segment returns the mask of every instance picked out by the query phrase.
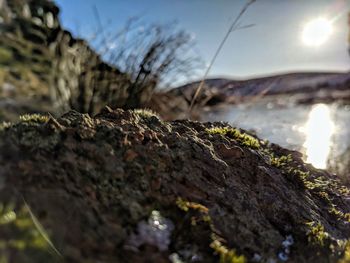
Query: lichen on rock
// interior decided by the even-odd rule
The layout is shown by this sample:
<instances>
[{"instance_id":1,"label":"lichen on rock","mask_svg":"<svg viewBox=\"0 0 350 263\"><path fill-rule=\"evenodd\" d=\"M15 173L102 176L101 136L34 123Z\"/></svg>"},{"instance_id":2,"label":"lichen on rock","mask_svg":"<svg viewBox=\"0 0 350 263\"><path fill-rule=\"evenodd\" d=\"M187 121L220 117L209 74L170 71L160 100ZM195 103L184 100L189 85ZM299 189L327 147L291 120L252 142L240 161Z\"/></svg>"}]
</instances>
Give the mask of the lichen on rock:
<instances>
[{"instance_id":1,"label":"lichen on rock","mask_svg":"<svg viewBox=\"0 0 350 263\"><path fill-rule=\"evenodd\" d=\"M94 117L72 111L59 118L35 116L24 116L19 122L5 125L0 131L0 175L4 182L0 195L2 202L13 201L20 206L24 199L45 229L51 240L66 262L165 262L177 260L188 262L234 262L269 262L285 260L289 262L335 262L342 257L349 234L349 190L339 182L335 176L304 163L298 155L276 145L268 144L243 130L233 134L210 132L214 129L237 130L223 123L205 123L186 121L165 122L152 115L140 116L139 112L116 110L107 107ZM10 255L10 262L16 261L16 255ZM244 143L246 138L255 143ZM32 252L25 251L30 258Z\"/></svg>"}]
</instances>

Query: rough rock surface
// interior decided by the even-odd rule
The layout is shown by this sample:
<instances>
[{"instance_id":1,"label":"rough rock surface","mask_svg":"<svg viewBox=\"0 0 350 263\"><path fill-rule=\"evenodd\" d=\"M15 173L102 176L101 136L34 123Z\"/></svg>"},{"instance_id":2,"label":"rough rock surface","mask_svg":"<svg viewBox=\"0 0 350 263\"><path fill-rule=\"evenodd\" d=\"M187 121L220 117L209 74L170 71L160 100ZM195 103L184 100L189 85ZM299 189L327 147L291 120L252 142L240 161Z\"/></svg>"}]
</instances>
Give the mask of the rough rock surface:
<instances>
[{"instance_id":1,"label":"rough rock surface","mask_svg":"<svg viewBox=\"0 0 350 263\"><path fill-rule=\"evenodd\" d=\"M18 124L2 124L0 131L1 201L0 212L0 250L8 262L83 262L286 262L337 262L342 256L350 234L349 215L350 209L349 190L328 173L303 163L299 154L267 143L251 135L222 123L204 123L185 121L164 122L150 112L113 110L107 107L94 118L72 111L57 119L36 115L23 116Z\"/></svg>"},{"instance_id":2,"label":"rough rock surface","mask_svg":"<svg viewBox=\"0 0 350 263\"><path fill-rule=\"evenodd\" d=\"M348 185L349 187L350 183L350 147L348 147L340 156L336 156L332 158L332 160L329 165L330 165L330 170L340 176L344 184Z\"/></svg>"}]
</instances>

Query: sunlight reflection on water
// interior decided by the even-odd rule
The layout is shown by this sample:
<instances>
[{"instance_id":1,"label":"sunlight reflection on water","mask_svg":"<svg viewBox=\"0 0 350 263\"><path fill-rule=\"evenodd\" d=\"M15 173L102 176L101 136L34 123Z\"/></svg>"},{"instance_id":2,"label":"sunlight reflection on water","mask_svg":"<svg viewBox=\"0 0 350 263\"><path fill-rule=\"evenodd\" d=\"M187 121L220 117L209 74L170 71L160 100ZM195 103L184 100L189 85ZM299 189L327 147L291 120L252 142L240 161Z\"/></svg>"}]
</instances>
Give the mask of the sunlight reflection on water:
<instances>
[{"instance_id":1,"label":"sunlight reflection on water","mask_svg":"<svg viewBox=\"0 0 350 263\"><path fill-rule=\"evenodd\" d=\"M332 144L332 137L335 131L335 126L331 114L329 106L322 104L318 104L313 106L308 116L307 122L302 129L306 136L305 142L303 145L306 150L306 155L307 157L306 162L313 164L314 167L318 168L323 169L327 168L327 163L331 148Z\"/></svg>"},{"instance_id":2,"label":"sunlight reflection on water","mask_svg":"<svg viewBox=\"0 0 350 263\"><path fill-rule=\"evenodd\" d=\"M291 150L302 152L305 155L304 160L311 163L316 167L321 168L333 169L334 173L340 173L340 169L348 169L350 162L348 159L339 159L339 157L350 151L350 105L344 105L336 103L329 104L301 105L281 105L274 103L269 104L270 100L262 101L251 104L234 105L207 112L203 119L206 121L226 121L236 127L254 131L259 137L280 145ZM309 159L305 158L308 153Z\"/></svg>"}]
</instances>

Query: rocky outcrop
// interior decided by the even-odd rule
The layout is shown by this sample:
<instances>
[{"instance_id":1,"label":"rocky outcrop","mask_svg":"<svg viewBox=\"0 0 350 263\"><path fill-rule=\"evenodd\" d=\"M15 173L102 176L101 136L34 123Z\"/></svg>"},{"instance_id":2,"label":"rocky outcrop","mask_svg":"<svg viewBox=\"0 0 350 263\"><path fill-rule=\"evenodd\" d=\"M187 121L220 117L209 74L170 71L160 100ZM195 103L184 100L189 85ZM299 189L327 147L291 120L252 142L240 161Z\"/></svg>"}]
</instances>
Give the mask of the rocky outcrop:
<instances>
[{"instance_id":1,"label":"rocky outcrop","mask_svg":"<svg viewBox=\"0 0 350 263\"><path fill-rule=\"evenodd\" d=\"M58 17L59 9L51 0L1 0L0 5L0 105L1 110L0 115L1 119L12 119L17 113L32 112L44 112L49 111L54 114L60 114L70 109L74 109L83 112L96 113L104 106L108 104L114 107L124 107L128 100L130 84L128 75L121 72L117 69L103 62L99 55L83 40L76 39L68 32L61 28ZM134 105L141 104L137 100Z\"/></svg>"},{"instance_id":2,"label":"rocky outcrop","mask_svg":"<svg viewBox=\"0 0 350 263\"><path fill-rule=\"evenodd\" d=\"M105 107L102 112L94 117L72 111L57 119L48 116L34 115L22 116L20 122L13 124L3 124L0 130L0 166L1 190L0 223L1 254L11 262L52 262L56 259L65 262L307 262L337 262L343 255L350 232L350 190L341 185L333 175L303 163L299 154L267 143L252 135L223 123L203 123L187 121L164 122L151 112L114 110Z\"/></svg>"}]
</instances>

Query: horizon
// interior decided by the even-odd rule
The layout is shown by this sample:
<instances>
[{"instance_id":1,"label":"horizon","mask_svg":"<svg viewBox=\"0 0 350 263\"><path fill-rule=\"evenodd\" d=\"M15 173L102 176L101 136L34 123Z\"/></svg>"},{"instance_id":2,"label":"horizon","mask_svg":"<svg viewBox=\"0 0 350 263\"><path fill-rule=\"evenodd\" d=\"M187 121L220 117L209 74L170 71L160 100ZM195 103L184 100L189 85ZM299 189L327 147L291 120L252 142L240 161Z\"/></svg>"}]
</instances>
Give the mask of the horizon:
<instances>
[{"instance_id":1,"label":"horizon","mask_svg":"<svg viewBox=\"0 0 350 263\"><path fill-rule=\"evenodd\" d=\"M346 72L350 70L347 39L348 30L347 25L347 12L350 8L350 3L344 0L331 1L325 0L282 2L277 2L273 0L256 1L247 11L242 18L244 24L256 23L254 27L233 32L224 47L207 78L247 79L292 73L327 72ZM113 27L117 30L123 27L128 18L142 14L142 19L147 23L157 23L164 24L177 20L180 28L194 35L197 43L196 50L206 64L210 60L233 19L234 19L246 1L236 1L232 3L226 0L213 3L207 0L203 1L194 0L190 1L179 0L175 2L155 0L151 0L145 3L140 0L134 0L126 2L120 1L113 2L106 0L99 1L89 0L77 0L73 2L66 0L54 0L61 10L60 19L63 27L71 32L75 36L87 40L97 26L92 9L94 5L100 13L102 25L108 25L106 30ZM307 22L320 16L327 17L332 20L333 32L325 43L317 47L306 46L302 41L302 32ZM203 74L199 74L184 82L200 80ZM288 15L283 14L288 10ZM114 16L117 11L119 16ZM79 18L76 14L82 14ZM193 9L199 11L194 13Z\"/></svg>"},{"instance_id":2,"label":"horizon","mask_svg":"<svg viewBox=\"0 0 350 263\"><path fill-rule=\"evenodd\" d=\"M312 71L304 70L306 71L301 71L295 70L297 71L274 72L261 75L254 75L251 77L245 77L225 76L226 75L219 76L221 75L215 76L211 76L205 79L207 80L224 79L242 81L258 79L275 77L282 76L297 74L346 74L350 73L350 68L349 70L341 71L321 71L323 70L315 71L310 70ZM203 79L200 78L198 79L194 79L193 82L199 82Z\"/></svg>"}]
</instances>

